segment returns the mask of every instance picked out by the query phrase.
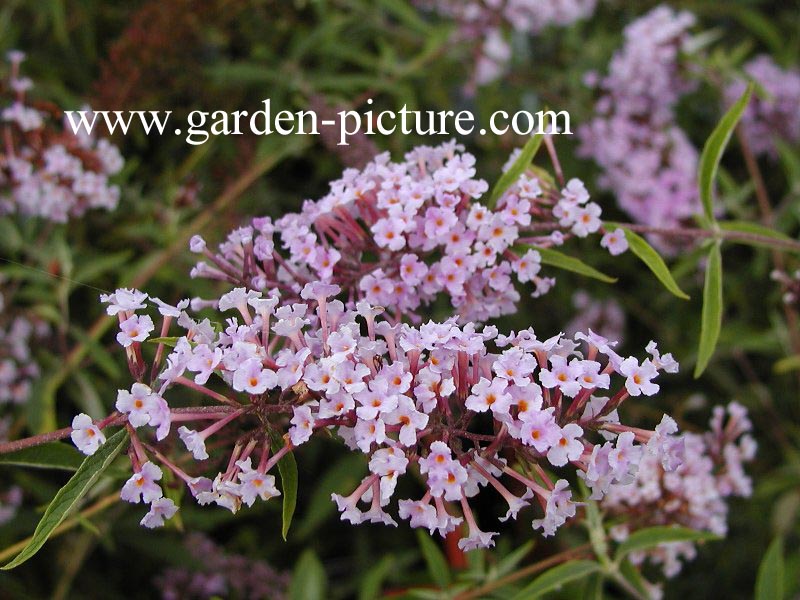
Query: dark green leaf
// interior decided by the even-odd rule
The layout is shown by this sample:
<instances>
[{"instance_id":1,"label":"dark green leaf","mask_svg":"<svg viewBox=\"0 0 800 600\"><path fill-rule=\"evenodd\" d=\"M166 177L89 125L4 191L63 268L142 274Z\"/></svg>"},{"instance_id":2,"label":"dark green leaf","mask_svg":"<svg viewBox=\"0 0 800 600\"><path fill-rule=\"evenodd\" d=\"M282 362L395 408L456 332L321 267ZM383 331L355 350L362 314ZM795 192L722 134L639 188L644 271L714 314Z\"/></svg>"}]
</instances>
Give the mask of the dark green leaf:
<instances>
[{"instance_id":1,"label":"dark green leaf","mask_svg":"<svg viewBox=\"0 0 800 600\"><path fill-rule=\"evenodd\" d=\"M714 222L713 199L713 187L720 161L731 136L749 101L753 91L753 86L751 82L743 94L722 118L706 142L700 158L698 176L700 197L702 202L705 216L710 222Z\"/></svg>"},{"instance_id":2,"label":"dark green leaf","mask_svg":"<svg viewBox=\"0 0 800 600\"><path fill-rule=\"evenodd\" d=\"M358 600L372 600L379 597L385 579L396 565L397 561L394 555L390 554L385 556L376 564L369 569L361 579L358 594Z\"/></svg>"},{"instance_id":3,"label":"dark green leaf","mask_svg":"<svg viewBox=\"0 0 800 600\"><path fill-rule=\"evenodd\" d=\"M72 477L56 495L44 513L30 541L22 551L10 562L1 568L4 570L9 570L23 563L34 556L54 531L64 520L81 499L91 488L128 442L128 434L126 430L122 429L108 439L98 450L95 454L87 457Z\"/></svg>"},{"instance_id":4,"label":"dark green leaf","mask_svg":"<svg viewBox=\"0 0 800 600\"><path fill-rule=\"evenodd\" d=\"M343 457L329 468L315 483L313 493L307 504L302 520L296 523L293 533L294 541L301 541L306 539L316 531L318 527L322 524L336 512L336 506L331 500L331 493L338 493L343 494L354 489L361 479L359 475L365 471L365 461L363 456L350 453Z\"/></svg>"},{"instance_id":5,"label":"dark green leaf","mask_svg":"<svg viewBox=\"0 0 800 600\"><path fill-rule=\"evenodd\" d=\"M451 583L451 576L448 564L444 555L438 546L428 534L417 528L417 535L420 547L430 575L434 582L441 588L445 588Z\"/></svg>"},{"instance_id":6,"label":"dark green leaf","mask_svg":"<svg viewBox=\"0 0 800 600\"><path fill-rule=\"evenodd\" d=\"M496 571L496 576L499 577L506 575L516 568L517 565L530 553L534 546L534 541L529 541L507 555L497 564Z\"/></svg>"},{"instance_id":7,"label":"dark green leaf","mask_svg":"<svg viewBox=\"0 0 800 600\"><path fill-rule=\"evenodd\" d=\"M784 569L783 542L782 538L777 537L770 545L759 566L755 590L755 600L781 600L784 596Z\"/></svg>"},{"instance_id":8,"label":"dark green leaf","mask_svg":"<svg viewBox=\"0 0 800 600\"><path fill-rule=\"evenodd\" d=\"M326 599L327 577L323 566L313 550L308 549L301 555L296 564L294 569L291 583L289 589L289 596L290 600L322 600Z\"/></svg>"},{"instance_id":9,"label":"dark green leaf","mask_svg":"<svg viewBox=\"0 0 800 600\"><path fill-rule=\"evenodd\" d=\"M506 172L502 174L491 191L487 205L490 209L494 209L499 199L505 191L509 189L530 166L544 139L544 134L536 134L529 139L523 148L516 160ZM544 130L547 125L546 118L540 129Z\"/></svg>"},{"instance_id":10,"label":"dark green leaf","mask_svg":"<svg viewBox=\"0 0 800 600\"><path fill-rule=\"evenodd\" d=\"M608 283L615 283L617 279L609 276L597 270L576 258L562 253L551 248L542 248L530 246L524 246L527 248L532 248L540 254L542 263L593 278Z\"/></svg>"},{"instance_id":11,"label":"dark green leaf","mask_svg":"<svg viewBox=\"0 0 800 600\"><path fill-rule=\"evenodd\" d=\"M147 339L146 342L153 344L163 344L168 347L174 348L180 338L176 336L171 337L159 337Z\"/></svg>"},{"instance_id":12,"label":"dark green leaf","mask_svg":"<svg viewBox=\"0 0 800 600\"><path fill-rule=\"evenodd\" d=\"M761 236L781 242L790 242L794 241L792 238L776 230L756 223L745 221L725 221L718 223L719 227L724 230ZM736 243L747 244L759 247L774 248L774 246L768 243L755 240L738 239L730 241Z\"/></svg>"},{"instance_id":13,"label":"dark green leaf","mask_svg":"<svg viewBox=\"0 0 800 600\"><path fill-rule=\"evenodd\" d=\"M615 554L615 560L619 561L632 552L649 549L663 543L674 542L690 542L719 539L718 535L708 532L681 527L657 526L634 532L624 541L618 547Z\"/></svg>"},{"instance_id":14,"label":"dark green leaf","mask_svg":"<svg viewBox=\"0 0 800 600\"><path fill-rule=\"evenodd\" d=\"M721 328L723 308L722 277L722 261L719 241L711 246L708 257L703 295L703 303L701 319L701 327L697 361L694 373L695 379L702 374L715 351Z\"/></svg>"},{"instance_id":15,"label":"dark green leaf","mask_svg":"<svg viewBox=\"0 0 800 600\"><path fill-rule=\"evenodd\" d=\"M297 500L298 474L296 462L293 452L290 451L282 458L278 462L279 473L281 477L283 502L282 507L282 535L284 540L286 540L295 510ZM271 443L273 452L277 452L284 446L285 442L276 432L272 431L271 436Z\"/></svg>"},{"instance_id":16,"label":"dark green leaf","mask_svg":"<svg viewBox=\"0 0 800 600\"><path fill-rule=\"evenodd\" d=\"M581 579L601 570L601 565L597 562L586 560L578 560L565 563L555 567L545 572L539 576L530 584L514 596L514 600L529 600L540 596L545 593L559 588L567 583Z\"/></svg>"},{"instance_id":17,"label":"dark green leaf","mask_svg":"<svg viewBox=\"0 0 800 600\"><path fill-rule=\"evenodd\" d=\"M102 275L109 272L121 270L132 254L129 250L105 255L96 256L81 262L79 267L77 267L72 277L76 281L70 282L76 285L85 284L95 280Z\"/></svg>"},{"instance_id":18,"label":"dark green leaf","mask_svg":"<svg viewBox=\"0 0 800 600\"><path fill-rule=\"evenodd\" d=\"M647 266L668 291L677 297L686 300L690 298L678 285L664 261L655 249L643 238L629 229L622 228L624 232L630 248L633 253Z\"/></svg>"},{"instance_id":19,"label":"dark green leaf","mask_svg":"<svg viewBox=\"0 0 800 600\"><path fill-rule=\"evenodd\" d=\"M53 442L0 455L0 465L10 465L37 468L45 468L75 471L80 467L84 457L74 446L60 442Z\"/></svg>"},{"instance_id":20,"label":"dark green leaf","mask_svg":"<svg viewBox=\"0 0 800 600\"><path fill-rule=\"evenodd\" d=\"M625 579L638 591L642 594L642 597L647 597L649 596L644 577L640 572L627 558L621 561L619 567L620 575Z\"/></svg>"},{"instance_id":21,"label":"dark green leaf","mask_svg":"<svg viewBox=\"0 0 800 600\"><path fill-rule=\"evenodd\" d=\"M800 369L800 355L796 354L778 360L773 366L773 371L778 374L783 374Z\"/></svg>"}]
</instances>

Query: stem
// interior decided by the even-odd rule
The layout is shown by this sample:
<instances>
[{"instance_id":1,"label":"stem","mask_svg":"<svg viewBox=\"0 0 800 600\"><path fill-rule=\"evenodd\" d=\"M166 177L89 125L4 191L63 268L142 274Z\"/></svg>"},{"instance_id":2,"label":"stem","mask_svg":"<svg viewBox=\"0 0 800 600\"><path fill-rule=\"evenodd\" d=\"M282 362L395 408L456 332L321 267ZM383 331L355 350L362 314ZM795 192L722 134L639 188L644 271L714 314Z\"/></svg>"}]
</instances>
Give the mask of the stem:
<instances>
[{"instance_id":1,"label":"stem","mask_svg":"<svg viewBox=\"0 0 800 600\"><path fill-rule=\"evenodd\" d=\"M773 238L756 234L736 231L722 230L715 231L697 228L668 228L626 223L620 223L619 225L632 231L641 233L662 235L668 237L683 237L699 239L720 239L750 243L756 243L776 249L782 249L796 252L800 252L800 242Z\"/></svg>"},{"instance_id":2,"label":"stem","mask_svg":"<svg viewBox=\"0 0 800 600\"><path fill-rule=\"evenodd\" d=\"M630 596L638 600L648 600L648 597L639 592L624 576L616 570L606 571L606 573L609 577Z\"/></svg>"},{"instance_id":3,"label":"stem","mask_svg":"<svg viewBox=\"0 0 800 600\"><path fill-rule=\"evenodd\" d=\"M747 138L740 125L735 130L745 161L748 172L754 183L756 196L764 225L770 227L774 225L774 215L764 180L756 159L749 145ZM796 354L800 353L800 327L798 327L798 315L796 310L788 304L782 302L784 314L786 320L792 351ZM785 272L785 264L784 257L776 250L772 250L772 256L773 264L778 271Z\"/></svg>"},{"instance_id":4,"label":"stem","mask_svg":"<svg viewBox=\"0 0 800 600\"><path fill-rule=\"evenodd\" d=\"M72 427L66 427L61 429L13 441L0 443L0 454L4 454L60 440L69 437L72 431ZM234 412L235 408L224 406L209 406L207 407L186 407L171 409L171 414L196 413L203 413L207 412L213 414ZM95 423L104 423L104 427L121 425L127 421L126 415L119 415L111 420L104 419Z\"/></svg>"},{"instance_id":5,"label":"stem","mask_svg":"<svg viewBox=\"0 0 800 600\"><path fill-rule=\"evenodd\" d=\"M565 179L557 153L551 135L544 135L543 140L551 160L558 182L561 187L565 187Z\"/></svg>"},{"instance_id":6,"label":"stem","mask_svg":"<svg viewBox=\"0 0 800 600\"><path fill-rule=\"evenodd\" d=\"M239 409L243 406L236 401L212 390L193 381L183 376L175 378L174 382L201 393L225 405L231 406Z\"/></svg>"},{"instance_id":7,"label":"stem","mask_svg":"<svg viewBox=\"0 0 800 600\"><path fill-rule=\"evenodd\" d=\"M73 528L82 521L88 518L110 506L120 501L119 492L116 491L111 494L100 499L94 504L74 517L66 521L59 526L51 533L50 538L55 537ZM24 548L25 548L32 538L31 536L0 551L0 562L4 562L17 554Z\"/></svg>"},{"instance_id":8,"label":"stem","mask_svg":"<svg viewBox=\"0 0 800 600\"><path fill-rule=\"evenodd\" d=\"M585 558L590 556L591 544L584 544L575 548L554 555L548 558L528 566L503 577L472 590L456 596L454 600L469 600L486 596L490 592L500 588L516 581L535 574L561 563L568 561L574 558Z\"/></svg>"}]
</instances>

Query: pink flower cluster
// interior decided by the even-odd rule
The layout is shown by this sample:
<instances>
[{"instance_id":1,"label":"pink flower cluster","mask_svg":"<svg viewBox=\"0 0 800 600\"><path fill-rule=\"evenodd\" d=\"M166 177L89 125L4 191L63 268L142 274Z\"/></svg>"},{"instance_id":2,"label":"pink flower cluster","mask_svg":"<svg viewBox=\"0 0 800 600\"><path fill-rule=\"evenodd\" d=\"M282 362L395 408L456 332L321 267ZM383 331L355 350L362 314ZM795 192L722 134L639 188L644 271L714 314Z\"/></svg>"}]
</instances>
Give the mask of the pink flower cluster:
<instances>
[{"instance_id":1,"label":"pink flower cluster","mask_svg":"<svg viewBox=\"0 0 800 600\"><path fill-rule=\"evenodd\" d=\"M777 156L775 142L776 138L792 143L800 141L800 73L797 69L783 70L767 55L760 55L748 62L744 67L744 74L761 86L755 93L742 117L742 125L749 144L753 152L759 155ZM746 81L738 78L725 89L725 98L727 105L735 102L744 92Z\"/></svg>"},{"instance_id":2,"label":"pink flower cluster","mask_svg":"<svg viewBox=\"0 0 800 600\"><path fill-rule=\"evenodd\" d=\"M10 404L23 404L28 400L33 382L39 375L39 367L31 354L31 342L36 335L45 333L42 324L35 324L23 316L17 316L4 326L0 325L0 406ZM0 304L3 298L0 294ZM5 316L0 311L0 317Z\"/></svg>"},{"instance_id":3,"label":"pink flower cluster","mask_svg":"<svg viewBox=\"0 0 800 600\"><path fill-rule=\"evenodd\" d=\"M162 600L205 600L210 598L227 597L247 599L280 600L287 598L291 575L277 570L264 561L250 558L242 555L226 553L223 547L219 546L203 534L191 533L186 536L184 545L194 563L191 568L182 566L167 569L156 579L156 585L160 590Z\"/></svg>"},{"instance_id":4,"label":"pink flower cluster","mask_svg":"<svg viewBox=\"0 0 800 600\"><path fill-rule=\"evenodd\" d=\"M599 87L600 97L595 107L596 117L579 128L580 154L593 159L604 171L598 183L616 194L619 205L637 221L645 224L662 226L679 223L695 214L699 208L696 180L697 152L682 129L676 124L675 105L680 98L694 87L679 57L690 41L689 29L695 22L694 15L685 11L677 12L666 6L659 6L627 26L624 32L624 45L612 58L607 76L597 81L595 75L588 76L588 82Z\"/></svg>"},{"instance_id":5,"label":"pink flower cluster","mask_svg":"<svg viewBox=\"0 0 800 600\"><path fill-rule=\"evenodd\" d=\"M613 55L606 77L599 79L595 73L587 74L586 83L599 89L599 98L595 106L596 117L578 129L580 141L579 154L595 161L604 172L598 181L601 186L615 193L619 206L638 222L655 226L676 225L698 213L700 208L696 179L698 152L677 122L675 108L678 101L697 86L691 75L693 50L690 29L696 20L693 14L661 5L626 26L624 46ZM800 74L795 70L782 70L769 56L759 56L745 65L743 75L737 77L725 90L725 103L728 107L741 96L749 79L755 81L762 88L752 98L742 118L742 124L753 153L776 156L774 140L778 138L791 142L800 141L800 119L797 109L800 98ZM659 244L667 249L665 239Z\"/></svg>"},{"instance_id":6,"label":"pink flower cluster","mask_svg":"<svg viewBox=\"0 0 800 600\"><path fill-rule=\"evenodd\" d=\"M40 372L39 366L32 353L32 348L37 338L44 338L48 333L47 323L6 309L6 297L0 291L0 441L6 440L12 414L3 414L3 409L23 404L28 401L32 387Z\"/></svg>"},{"instance_id":7,"label":"pink flower cluster","mask_svg":"<svg viewBox=\"0 0 800 600\"><path fill-rule=\"evenodd\" d=\"M67 127L57 127L57 112L50 107L40 108L31 104L25 96L32 86L31 80L20 75L19 68L25 55L16 51L8 54L11 67L9 86L14 95L10 104L0 109L0 127L3 131L4 145L0 153L0 215L18 213L25 216L41 217L56 222L66 222L69 218L83 215L87 210L98 208L112 210L116 208L119 198L119 188L109 182L109 177L122 169L124 162L117 148L105 139L96 139L87 135L73 135Z\"/></svg>"},{"instance_id":8,"label":"pink flower cluster","mask_svg":"<svg viewBox=\"0 0 800 600\"><path fill-rule=\"evenodd\" d=\"M622 305L613 298L600 299L594 298L585 290L579 290L572 295L572 304L576 311L575 317L565 326L565 332L569 335L573 335L579 332L591 329L606 338L617 340L620 344L624 344L626 321L626 316Z\"/></svg>"},{"instance_id":9,"label":"pink flower cluster","mask_svg":"<svg viewBox=\"0 0 800 600\"><path fill-rule=\"evenodd\" d=\"M12 486L7 490L0 493L0 525L4 525L14 519L23 501L23 494L22 489L18 486Z\"/></svg>"},{"instance_id":10,"label":"pink flower cluster","mask_svg":"<svg viewBox=\"0 0 800 600\"><path fill-rule=\"evenodd\" d=\"M599 0L550 0L546 2L538 0L492 0L488 1L462 0L417 0L417 4L440 14L455 21L458 26L458 41L477 42L475 53L475 70L472 81L478 86L488 84L502 76L511 58L511 48L506 38L506 32L511 30L525 34L535 35L550 26L565 27L594 13Z\"/></svg>"},{"instance_id":11,"label":"pink flower cluster","mask_svg":"<svg viewBox=\"0 0 800 600\"><path fill-rule=\"evenodd\" d=\"M565 476L572 473L583 479L595 498L601 498L616 484L633 482L642 458L652 455L667 472L681 465L684 443L673 420L665 415L653 432L620 424L618 409L629 398L657 394L659 372L677 372L678 364L650 343L646 360L617 355L612 342L591 332L540 340L531 329L501 336L495 327L458 326L454 319L415 327L385 319L383 309L363 300L348 308L337 297L342 292L338 285L313 281L302 288L299 302L284 302L277 289L267 295L238 287L218 298L217 330L210 320L195 321L184 311L134 290L120 290L104 299L125 332L132 320L152 322L143 310L155 307L163 317L152 364L144 359L147 332L125 346L130 368L137 380L130 390L120 390L116 406L132 436L131 457L134 473L121 492L124 500L151 504L141 524L155 527L174 514L178 507L165 497L159 484L165 467L184 483L200 505L213 503L233 511L279 495L273 471L278 461L320 431L339 437L352 451L364 453L370 471L350 495L333 497L345 521L397 524L385 509L392 500L400 476L415 471L425 484L418 498L398 499L398 514L412 525L447 534L465 521L470 532L459 542L463 549L492 546L495 533L480 530L469 502L485 488L492 488L509 504L504 521L530 505L538 514L532 526L550 536L576 512L573 491ZM93 453L102 429L119 417L115 415L95 424L78 415L72 437L83 452ZM194 408L171 408L165 397L172 388L189 388L212 404ZM187 453L179 461L167 458L158 447L180 421L177 433ZM196 473L189 473L179 466L190 456L199 463ZM174 321L185 333L168 339ZM280 448L272 447L274 436L284 434ZM152 427L155 440L151 443L142 439ZM165 357L166 339L175 345Z\"/></svg>"},{"instance_id":12,"label":"pink flower cluster","mask_svg":"<svg viewBox=\"0 0 800 600\"><path fill-rule=\"evenodd\" d=\"M31 351L32 346L38 338L44 337L48 332L47 326L44 322L33 320L19 314L15 316L6 309L6 297L0 291L0 441L8 440L15 416L15 409L29 400L33 384L39 378L40 368ZM5 490L0 491L0 525L12 520L22 502L22 489L17 486L12 486Z\"/></svg>"},{"instance_id":13,"label":"pink flower cluster","mask_svg":"<svg viewBox=\"0 0 800 600\"><path fill-rule=\"evenodd\" d=\"M306 201L300 213L290 213L273 222L270 218L257 218L248 226L233 231L214 254L200 237L192 238L191 249L205 257L192 271L192 276L213 278L258 291L280 289L284 299L296 298L306 282L319 281L336 284L345 290L350 303L360 300L388 308L398 321L401 314L419 320L419 311L441 294L446 295L462 321L482 321L513 312L520 297L512 280L533 285L533 297L546 293L556 280L541 275L541 256L535 247L552 247L573 236L585 237L601 230L601 207L592 201L581 181L572 178L560 192L525 173L501 196L494 211L477 201L489 188L485 181L475 178L475 158L453 142L436 147L420 147L407 154L403 162L391 162L387 153L378 156L362 170L347 169L340 180L333 182L329 194L317 201ZM623 234L611 232L601 242L615 255L628 248Z\"/></svg>"},{"instance_id":14,"label":"pink flower cluster","mask_svg":"<svg viewBox=\"0 0 800 600\"><path fill-rule=\"evenodd\" d=\"M727 499L731 497L749 497L752 492L751 478L745 473L744 464L753 460L757 444L749 434L752 427L745 408L734 402L725 408L718 406L714 408L709 431L703 434L689 433L681 434L687 456L692 456L673 472L665 472L660 463L651 456L643 456L635 480L631 485L612 486L602 502L602 507L612 516L624 517L625 521L611 529L612 536L621 542L633 531L641 527L677 524L722 535L726 534L728 508ZM631 560L638 565L646 559L662 566L666 576L673 577L681 570L681 559L690 560L697 554L694 545L689 542L662 543L656 550L631 554Z\"/></svg>"}]
</instances>

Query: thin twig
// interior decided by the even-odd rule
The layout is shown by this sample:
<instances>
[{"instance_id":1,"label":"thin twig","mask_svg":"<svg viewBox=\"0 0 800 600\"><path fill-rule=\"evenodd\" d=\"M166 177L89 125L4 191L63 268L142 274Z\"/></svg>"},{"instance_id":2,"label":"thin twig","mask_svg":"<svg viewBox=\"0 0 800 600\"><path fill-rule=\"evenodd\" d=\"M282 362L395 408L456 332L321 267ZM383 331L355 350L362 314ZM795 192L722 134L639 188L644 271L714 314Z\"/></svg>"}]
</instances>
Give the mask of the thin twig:
<instances>
[{"instance_id":1,"label":"thin twig","mask_svg":"<svg viewBox=\"0 0 800 600\"><path fill-rule=\"evenodd\" d=\"M51 539L73 528L82 521L111 506L120 500L119 492L116 491L100 499L94 504L74 517L66 521L53 530L50 536ZM13 557L26 547L33 537L29 537L0 551L0 562L3 562Z\"/></svg>"},{"instance_id":2,"label":"thin twig","mask_svg":"<svg viewBox=\"0 0 800 600\"><path fill-rule=\"evenodd\" d=\"M743 154L748 172L754 183L756 196L761 214L762 222L765 226L774 227L774 214L765 183L757 161L750 147L747 137L740 126L736 128L737 138ZM800 320L795 309L787 303L782 303L792 350L794 354L800 354ZM785 263L783 255L776 250L772 250L772 258L775 269L781 272L785 272Z\"/></svg>"},{"instance_id":3,"label":"thin twig","mask_svg":"<svg viewBox=\"0 0 800 600\"><path fill-rule=\"evenodd\" d=\"M479 598L492 591L519 580L547 569L552 566L565 562L574 558L584 558L591 555L591 544L587 543L577 547L554 555L548 558L528 566L496 580L462 594L456 595L455 600L470 600L474 598Z\"/></svg>"},{"instance_id":4,"label":"thin twig","mask_svg":"<svg viewBox=\"0 0 800 600\"><path fill-rule=\"evenodd\" d=\"M0 443L0 454L4 454L56 441L67 438L72 432L72 427L67 427L53 431L32 436L18 440ZM225 405L223 406L183 407L171 409L171 412L176 414L191 413L223 413L234 412L236 408ZM111 426L117 426L126 422L127 415L120 415L110 420L104 420L104 427Z\"/></svg>"}]
</instances>

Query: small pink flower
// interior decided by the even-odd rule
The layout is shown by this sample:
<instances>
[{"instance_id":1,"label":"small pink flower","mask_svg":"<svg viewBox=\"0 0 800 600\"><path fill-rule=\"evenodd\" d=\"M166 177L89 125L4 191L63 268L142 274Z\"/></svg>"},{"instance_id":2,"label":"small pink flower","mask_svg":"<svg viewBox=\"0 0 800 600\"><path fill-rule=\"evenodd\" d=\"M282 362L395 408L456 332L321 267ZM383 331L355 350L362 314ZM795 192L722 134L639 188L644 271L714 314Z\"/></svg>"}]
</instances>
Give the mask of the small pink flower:
<instances>
[{"instance_id":1,"label":"small pink flower","mask_svg":"<svg viewBox=\"0 0 800 600\"><path fill-rule=\"evenodd\" d=\"M71 439L75 445L83 454L90 455L94 454L97 450L106 440L105 436L88 415L82 413L73 417L72 426Z\"/></svg>"},{"instance_id":2,"label":"small pink flower","mask_svg":"<svg viewBox=\"0 0 800 600\"><path fill-rule=\"evenodd\" d=\"M618 228L613 231L606 232L601 239L600 246L606 248L613 257L621 254L628 250L629 246L627 239L623 230Z\"/></svg>"}]
</instances>

